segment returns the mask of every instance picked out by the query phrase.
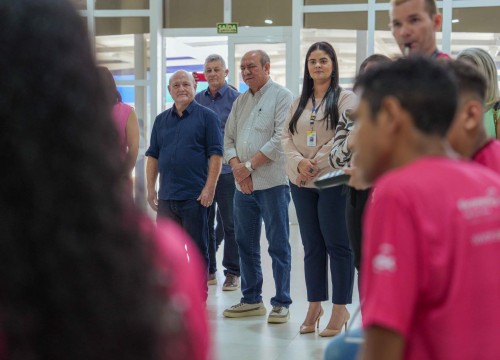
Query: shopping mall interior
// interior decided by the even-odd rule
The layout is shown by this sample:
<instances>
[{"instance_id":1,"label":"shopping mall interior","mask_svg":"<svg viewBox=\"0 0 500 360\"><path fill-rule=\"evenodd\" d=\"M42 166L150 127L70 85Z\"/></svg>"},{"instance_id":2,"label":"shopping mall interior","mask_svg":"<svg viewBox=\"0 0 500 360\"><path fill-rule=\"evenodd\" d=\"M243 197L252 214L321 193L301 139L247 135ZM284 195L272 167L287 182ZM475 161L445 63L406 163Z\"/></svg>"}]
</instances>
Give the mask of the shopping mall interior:
<instances>
[{"instance_id":1,"label":"shopping mall interior","mask_svg":"<svg viewBox=\"0 0 500 360\"><path fill-rule=\"evenodd\" d=\"M271 79L291 90L296 97L300 92L305 54L309 46L316 41L329 41L337 51L341 87L351 88L359 65L369 54L378 53L394 57L399 56L399 50L389 29L389 0L176 0L73 0L87 26L98 64L109 68L113 74L124 101L134 107L139 118L141 139L138 159L135 170L135 189L136 203L144 209L148 209L145 194L145 151L148 146L152 125L157 114L173 105L167 90L168 80L172 73L181 69L191 72L202 72L206 55L218 53L226 60L229 71L227 82L241 90L247 90L238 70L241 56L250 49L264 49L271 57ZM321 359L329 340L321 338L316 334L300 335L299 328L307 310L303 269L303 249L293 208L291 204L292 292L291 320L286 324L268 325L264 318L228 319L222 316L223 309L240 301L241 292L222 292L223 273L218 271L218 285L210 286L207 307L210 319L215 358L223 360L270 359ZM437 3L443 17L443 26L437 37L438 47L453 57L465 48L478 47L488 51L500 69L500 0L444 0ZM265 303L272 296L273 286L270 257L263 251L264 295ZM217 23L237 23L237 32L232 34L218 34ZM355 314L360 302L356 285L353 302L348 308L351 314ZM362 319L358 316L351 322L350 329L359 327ZM207 83L199 82L197 91L207 88ZM268 248L263 234L262 249ZM222 255L219 250L218 261L220 265ZM325 303L326 312L332 306Z\"/></svg>"}]
</instances>

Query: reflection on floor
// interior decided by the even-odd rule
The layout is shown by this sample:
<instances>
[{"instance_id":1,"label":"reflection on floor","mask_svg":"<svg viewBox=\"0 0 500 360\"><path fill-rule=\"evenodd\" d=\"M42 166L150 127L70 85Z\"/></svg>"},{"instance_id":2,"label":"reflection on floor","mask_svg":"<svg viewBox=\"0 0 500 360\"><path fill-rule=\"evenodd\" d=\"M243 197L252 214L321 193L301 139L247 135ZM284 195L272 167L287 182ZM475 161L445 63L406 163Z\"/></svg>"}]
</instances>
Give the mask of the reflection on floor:
<instances>
[{"instance_id":1,"label":"reflection on floor","mask_svg":"<svg viewBox=\"0 0 500 360\"><path fill-rule=\"evenodd\" d=\"M299 335L299 328L305 318L308 307L303 269L303 249L297 224L292 225L290 231L290 241L292 249L292 257L291 292L293 303L290 308L291 319L285 324L267 324L267 316L238 319L232 319L224 318L222 314L224 309L239 302L241 295L241 290L230 292L222 291L222 284L224 280L223 269L221 264L222 248L217 252L218 266L218 285L209 287L209 294L207 306L212 333L212 338L215 360L294 360L323 359L323 352L330 339L319 337L317 333ZM270 299L274 294L274 285L271 268L271 260L267 252L267 241L263 230L261 241L263 275L264 273L263 297L268 313L271 309ZM356 278L354 287L353 304L349 305L348 309L352 317L359 305L359 297ZM325 315L320 325L320 331L326 326L331 312L332 303L324 302ZM359 327L361 320L359 316L352 323L353 328Z\"/></svg>"}]
</instances>

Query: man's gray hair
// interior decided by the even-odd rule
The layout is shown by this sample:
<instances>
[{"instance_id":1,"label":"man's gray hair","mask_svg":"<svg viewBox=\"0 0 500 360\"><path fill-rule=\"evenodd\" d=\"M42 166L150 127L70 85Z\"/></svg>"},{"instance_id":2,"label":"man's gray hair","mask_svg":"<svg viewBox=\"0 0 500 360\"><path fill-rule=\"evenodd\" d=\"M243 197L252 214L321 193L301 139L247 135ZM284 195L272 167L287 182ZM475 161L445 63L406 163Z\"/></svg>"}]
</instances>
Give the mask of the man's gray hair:
<instances>
[{"instance_id":1,"label":"man's gray hair","mask_svg":"<svg viewBox=\"0 0 500 360\"><path fill-rule=\"evenodd\" d=\"M262 66L266 65L268 62L270 65L270 58L268 54L263 50L256 50L253 52L255 52L261 55L260 61Z\"/></svg>"},{"instance_id":2,"label":"man's gray hair","mask_svg":"<svg viewBox=\"0 0 500 360\"><path fill-rule=\"evenodd\" d=\"M226 64L225 61L222 56L221 56L217 54L212 54L208 56L207 57L204 64L205 66L209 63L211 62L218 61L222 64L224 68L226 68Z\"/></svg>"}]
</instances>

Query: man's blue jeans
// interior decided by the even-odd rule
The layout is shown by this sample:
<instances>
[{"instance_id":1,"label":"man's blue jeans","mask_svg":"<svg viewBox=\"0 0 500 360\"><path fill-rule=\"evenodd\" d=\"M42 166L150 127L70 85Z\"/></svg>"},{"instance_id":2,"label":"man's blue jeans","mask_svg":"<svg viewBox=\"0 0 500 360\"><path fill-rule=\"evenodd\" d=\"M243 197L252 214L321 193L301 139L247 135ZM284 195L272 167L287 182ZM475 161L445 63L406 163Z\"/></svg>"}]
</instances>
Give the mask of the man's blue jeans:
<instances>
[{"instance_id":1,"label":"man's blue jeans","mask_svg":"<svg viewBox=\"0 0 500 360\"><path fill-rule=\"evenodd\" d=\"M251 194L247 195L237 190L234 197L234 207L236 238L239 250L241 265L241 287L243 295L241 302L252 304L262 301L262 290L263 278L261 266L260 243L262 220L264 221L266 236L269 244L268 251L272 259L272 268L276 291L275 296L271 298L271 305L288 307L292 302L290 294L291 248L289 242L289 226L288 207L290 200L290 191L288 186L282 185L268 189L255 191Z\"/></svg>"},{"instance_id":2,"label":"man's blue jeans","mask_svg":"<svg viewBox=\"0 0 500 360\"><path fill-rule=\"evenodd\" d=\"M220 175L217 185L214 199L214 203L209 209L209 243L208 247L209 253L209 273L215 273L217 269L216 260L216 252L222 238L219 240L214 227L214 222L216 210L215 205L216 203L218 208L217 215L217 229L223 228L224 250L222 264L225 269L223 275L232 274L240 277L240 266L238 248L235 237L233 204L235 189L234 177L232 173L228 173Z\"/></svg>"},{"instance_id":3,"label":"man's blue jeans","mask_svg":"<svg viewBox=\"0 0 500 360\"><path fill-rule=\"evenodd\" d=\"M161 217L167 217L177 222L188 234L197 246L203 259L205 260L205 265L208 273L208 209L200 204L200 202L195 199L188 200L158 200L159 205L157 213L157 220Z\"/></svg>"}]
</instances>

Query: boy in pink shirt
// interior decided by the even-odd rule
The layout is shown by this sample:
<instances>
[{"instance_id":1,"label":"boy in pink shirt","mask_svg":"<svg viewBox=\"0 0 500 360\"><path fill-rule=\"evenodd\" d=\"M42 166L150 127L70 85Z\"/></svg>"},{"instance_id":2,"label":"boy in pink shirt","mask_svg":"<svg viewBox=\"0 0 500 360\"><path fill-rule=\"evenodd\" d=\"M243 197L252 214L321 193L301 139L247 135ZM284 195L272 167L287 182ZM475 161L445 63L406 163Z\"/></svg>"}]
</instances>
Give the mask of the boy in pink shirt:
<instances>
[{"instance_id":1,"label":"boy in pink shirt","mask_svg":"<svg viewBox=\"0 0 500 360\"><path fill-rule=\"evenodd\" d=\"M448 140L455 151L465 158L470 158L474 161L491 169L500 175L500 141L488 138L483 120L485 96L487 84L486 80L480 72L468 63L459 61L451 61L446 63L457 79L459 95L458 108L455 118L447 136Z\"/></svg>"},{"instance_id":2,"label":"boy in pink shirt","mask_svg":"<svg viewBox=\"0 0 500 360\"><path fill-rule=\"evenodd\" d=\"M362 268L362 306L366 340L361 356L362 360L425 359L497 359L500 349L497 332L500 319L497 303L500 298L500 199L500 176L483 166L449 157L445 135L453 119L457 103L456 82L442 64L413 56L367 72L356 81L362 90L356 137L357 164L364 180L375 183L365 218Z\"/></svg>"}]
</instances>

